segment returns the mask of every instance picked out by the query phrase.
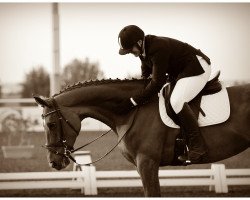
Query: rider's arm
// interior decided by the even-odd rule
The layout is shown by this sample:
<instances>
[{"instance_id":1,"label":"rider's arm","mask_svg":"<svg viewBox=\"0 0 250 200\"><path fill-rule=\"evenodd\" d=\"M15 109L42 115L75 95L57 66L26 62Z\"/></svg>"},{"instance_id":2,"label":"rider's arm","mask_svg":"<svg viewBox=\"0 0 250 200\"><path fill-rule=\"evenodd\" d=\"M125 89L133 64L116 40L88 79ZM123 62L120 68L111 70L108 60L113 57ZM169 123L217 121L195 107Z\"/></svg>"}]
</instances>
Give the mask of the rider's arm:
<instances>
[{"instance_id":1,"label":"rider's arm","mask_svg":"<svg viewBox=\"0 0 250 200\"><path fill-rule=\"evenodd\" d=\"M152 75L152 68L150 68L147 64L147 63L142 60L141 61L141 76L143 79L147 79L150 75L151 73Z\"/></svg>"},{"instance_id":2,"label":"rider's arm","mask_svg":"<svg viewBox=\"0 0 250 200\"><path fill-rule=\"evenodd\" d=\"M159 49L159 51L155 53L151 60L153 64L152 77L152 79L143 91L139 94L133 97L132 98L137 105L143 104L145 103L154 95L159 91L166 81L166 73L168 68L169 58L169 54L168 54L164 51L160 51Z\"/></svg>"}]
</instances>

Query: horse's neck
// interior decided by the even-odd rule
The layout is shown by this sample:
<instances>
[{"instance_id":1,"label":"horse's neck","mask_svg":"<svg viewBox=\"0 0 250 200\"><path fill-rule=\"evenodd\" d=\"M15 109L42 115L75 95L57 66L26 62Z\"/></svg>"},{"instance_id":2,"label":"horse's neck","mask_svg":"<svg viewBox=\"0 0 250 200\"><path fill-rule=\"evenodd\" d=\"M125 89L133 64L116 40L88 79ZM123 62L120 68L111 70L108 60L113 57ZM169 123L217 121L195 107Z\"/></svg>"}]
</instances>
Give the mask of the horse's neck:
<instances>
[{"instance_id":1,"label":"horse's neck","mask_svg":"<svg viewBox=\"0 0 250 200\"><path fill-rule=\"evenodd\" d=\"M106 83L95 85L96 84L86 86L78 87L73 87L63 92L55 97L58 102L58 104L63 106L66 108L71 110L79 115L81 119L88 117L96 119L106 124L114 129L116 126L122 119L115 114L114 109L117 104L126 98L132 97L133 95L138 94L140 90L144 87L145 83L141 80L121 81Z\"/></svg>"}]
</instances>

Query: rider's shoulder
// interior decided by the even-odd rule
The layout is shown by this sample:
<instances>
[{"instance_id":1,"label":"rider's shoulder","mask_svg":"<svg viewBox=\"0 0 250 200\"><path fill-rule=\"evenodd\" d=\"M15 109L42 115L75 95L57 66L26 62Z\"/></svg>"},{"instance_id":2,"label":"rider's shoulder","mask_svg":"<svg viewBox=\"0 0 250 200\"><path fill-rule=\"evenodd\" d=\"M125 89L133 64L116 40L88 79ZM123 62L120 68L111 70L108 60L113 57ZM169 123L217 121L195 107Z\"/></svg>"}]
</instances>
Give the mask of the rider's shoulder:
<instances>
[{"instance_id":1,"label":"rider's shoulder","mask_svg":"<svg viewBox=\"0 0 250 200\"><path fill-rule=\"evenodd\" d=\"M166 51L166 50L170 49L170 39L172 38L158 36L152 35L148 35L145 37L146 43L146 44L148 51L149 55L153 55L158 53L162 51Z\"/></svg>"}]
</instances>

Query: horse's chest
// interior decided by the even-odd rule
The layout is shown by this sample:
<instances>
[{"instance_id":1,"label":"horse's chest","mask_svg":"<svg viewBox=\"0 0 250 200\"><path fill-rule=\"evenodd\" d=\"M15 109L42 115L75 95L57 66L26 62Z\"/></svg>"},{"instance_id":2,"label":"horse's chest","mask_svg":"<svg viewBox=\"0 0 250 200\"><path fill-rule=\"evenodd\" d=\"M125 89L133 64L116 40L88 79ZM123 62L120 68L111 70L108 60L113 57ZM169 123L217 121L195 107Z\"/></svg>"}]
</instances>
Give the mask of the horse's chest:
<instances>
[{"instance_id":1,"label":"horse's chest","mask_svg":"<svg viewBox=\"0 0 250 200\"><path fill-rule=\"evenodd\" d=\"M120 150L123 154L129 154L129 149L124 141L121 141L118 146Z\"/></svg>"},{"instance_id":2,"label":"horse's chest","mask_svg":"<svg viewBox=\"0 0 250 200\"><path fill-rule=\"evenodd\" d=\"M122 140L118 146L121 151L122 155L130 162L134 164L135 164L135 156L134 156L135 154L127 144L123 141Z\"/></svg>"}]
</instances>

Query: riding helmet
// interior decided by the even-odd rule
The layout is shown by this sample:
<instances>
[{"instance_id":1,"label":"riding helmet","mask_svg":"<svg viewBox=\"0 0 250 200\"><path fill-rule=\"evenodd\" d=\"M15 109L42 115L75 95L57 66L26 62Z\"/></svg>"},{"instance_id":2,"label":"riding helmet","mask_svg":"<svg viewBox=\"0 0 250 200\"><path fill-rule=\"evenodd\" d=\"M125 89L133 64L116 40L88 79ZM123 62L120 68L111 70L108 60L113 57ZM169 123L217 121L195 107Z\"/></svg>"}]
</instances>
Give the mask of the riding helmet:
<instances>
[{"instance_id":1,"label":"riding helmet","mask_svg":"<svg viewBox=\"0 0 250 200\"><path fill-rule=\"evenodd\" d=\"M120 55L124 55L130 52L133 47L139 40L143 40L144 38L144 34L143 30L141 30L138 26L134 25L127 25L129 26L125 26L120 32L118 36L118 40L120 47L119 53Z\"/></svg>"}]
</instances>

